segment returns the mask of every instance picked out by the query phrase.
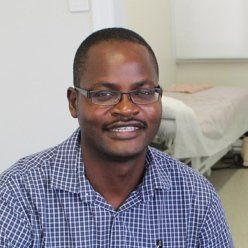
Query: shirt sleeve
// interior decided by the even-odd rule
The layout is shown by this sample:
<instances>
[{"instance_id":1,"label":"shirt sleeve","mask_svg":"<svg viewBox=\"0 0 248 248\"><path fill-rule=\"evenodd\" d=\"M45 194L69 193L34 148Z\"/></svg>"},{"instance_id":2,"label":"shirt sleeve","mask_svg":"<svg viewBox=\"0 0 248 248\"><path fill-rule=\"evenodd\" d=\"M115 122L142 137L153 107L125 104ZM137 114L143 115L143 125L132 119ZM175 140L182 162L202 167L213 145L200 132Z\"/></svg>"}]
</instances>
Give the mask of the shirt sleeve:
<instances>
[{"instance_id":1,"label":"shirt sleeve","mask_svg":"<svg viewBox=\"0 0 248 248\"><path fill-rule=\"evenodd\" d=\"M212 200L209 205L208 210L204 219L201 230L199 241L199 248L232 248L234 247L231 235L226 219L223 208L222 208L220 200L215 191L214 190Z\"/></svg>"},{"instance_id":2,"label":"shirt sleeve","mask_svg":"<svg viewBox=\"0 0 248 248\"><path fill-rule=\"evenodd\" d=\"M7 199L0 196L0 248L27 248L32 247L32 243L30 226L27 222L27 221L19 210L19 209L15 207L15 204L11 198L11 196L9 196L9 200L7 196Z\"/></svg>"}]
</instances>

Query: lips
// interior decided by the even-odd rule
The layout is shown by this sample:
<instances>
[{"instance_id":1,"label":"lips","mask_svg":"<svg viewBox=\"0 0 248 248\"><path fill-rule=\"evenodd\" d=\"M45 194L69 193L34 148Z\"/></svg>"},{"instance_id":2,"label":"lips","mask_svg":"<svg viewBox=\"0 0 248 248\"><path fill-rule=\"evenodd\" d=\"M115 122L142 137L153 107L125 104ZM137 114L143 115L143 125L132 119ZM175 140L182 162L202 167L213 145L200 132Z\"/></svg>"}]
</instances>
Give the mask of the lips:
<instances>
[{"instance_id":1,"label":"lips","mask_svg":"<svg viewBox=\"0 0 248 248\"><path fill-rule=\"evenodd\" d=\"M134 138L143 130L147 127L146 123L139 121L131 121L127 122L115 122L111 124L105 126L104 130L108 132L109 133L111 137L115 138L126 139L130 139Z\"/></svg>"},{"instance_id":2,"label":"lips","mask_svg":"<svg viewBox=\"0 0 248 248\"><path fill-rule=\"evenodd\" d=\"M145 122L139 121L129 121L127 122L120 121L116 122L109 124L104 127L104 130L110 131L123 132L130 132L135 131L141 129L145 129L147 126Z\"/></svg>"}]
</instances>

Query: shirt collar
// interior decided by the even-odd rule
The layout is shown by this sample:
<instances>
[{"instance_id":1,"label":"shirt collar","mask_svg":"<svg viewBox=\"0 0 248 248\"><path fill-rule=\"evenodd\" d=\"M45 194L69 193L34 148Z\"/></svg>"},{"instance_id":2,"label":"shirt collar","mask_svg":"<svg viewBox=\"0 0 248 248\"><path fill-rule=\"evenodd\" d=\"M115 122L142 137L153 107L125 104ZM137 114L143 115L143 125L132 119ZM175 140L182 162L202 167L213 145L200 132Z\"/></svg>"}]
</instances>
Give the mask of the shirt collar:
<instances>
[{"instance_id":1,"label":"shirt collar","mask_svg":"<svg viewBox=\"0 0 248 248\"><path fill-rule=\"evenodd\" d=\"M80 129L77 129L72 135L72 136L62 143L63 144L58 145L56 151L55 150L54 162L52 166L51 179L51 185L52 187L68 191L75 193L79 193L80 191L84 190L80 182L84 172L83 170L81 153L80 136Z\"/></svg>"},{"instance_id":2,"label":"shirt collar","mask_svg":"<svg viewBox=\"0 0 248 248\"><path fill-rule=\"evenodd\" d=\"M170 165L168 164L161 163L161 158L159 161L159 158L156 153L157 153L155 149L150 147L148 147L146 158L146 172L142 183L139 188L140 188L140 194L144 201L148 200L154 195L157 190L167 190L170 188L171 184L171 180L169 171L170 169Z\"/></svg>"},{"instance_id":3,"label":"shirt collar","mask_svg":"<svg viewBox=\"0 0 248 248\"><path fill-rule=\"evenodd\" d=\"M51 180L50 182L52 187L55 188L75 193L80 193L80 196L83 201L92 201L96 195L96 193L85 176L80 142L80 129L78 128L72 135L72 136L58 146L55 154L54 161L51 167ZM148 147L146 159L146 172L142 183L139 188L140 190L141 197L145 200L154 194L154 190L160 189L161 190L168 189L170 185L170 178L169 174L168 167L162 165L156 155L156 151L152 148Z\"/></svg>"}]
</instances>

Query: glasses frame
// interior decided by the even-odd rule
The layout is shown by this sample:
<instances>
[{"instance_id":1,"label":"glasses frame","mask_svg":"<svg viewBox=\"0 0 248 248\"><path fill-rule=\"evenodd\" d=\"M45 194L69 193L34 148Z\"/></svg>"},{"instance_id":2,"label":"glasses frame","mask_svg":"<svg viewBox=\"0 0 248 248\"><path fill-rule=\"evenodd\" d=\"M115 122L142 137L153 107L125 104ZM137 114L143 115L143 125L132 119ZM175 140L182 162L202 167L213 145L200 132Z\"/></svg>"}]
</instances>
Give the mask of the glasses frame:
<instances>
[{"instance_id":1,"label":"glasses frame","mask_svg":"<svg viewBox=\"0 0 248 248\"><path fill-rule=\"evenodd\" d=\"M126 92L113 90L89 90L82 88L78 87L74 87L74 89L86 97L91 100L92 103L101 106L113 106L117 104L121 101L123 95L126 94L127 94L130 101L135 104L139 105L143 105L150 104L156 102L156 101L149 103L137 103L134 101L133 100L131 96L132 93L137 92L144 90L145 89L139 89ZM92 94L99 92L101 92L102 91L108 91L120 94L120 98L119 99L116 103L110 104L99 104L92 101ZM153 90L158 93L159 93L159 96L162 97L163 91L162 89L159 85L153 88L148 88L148 90ZM158 99L157 102L159 99L158 97ZM145 90L147 90L146 88Z\"/></svg>"}]
</instances>

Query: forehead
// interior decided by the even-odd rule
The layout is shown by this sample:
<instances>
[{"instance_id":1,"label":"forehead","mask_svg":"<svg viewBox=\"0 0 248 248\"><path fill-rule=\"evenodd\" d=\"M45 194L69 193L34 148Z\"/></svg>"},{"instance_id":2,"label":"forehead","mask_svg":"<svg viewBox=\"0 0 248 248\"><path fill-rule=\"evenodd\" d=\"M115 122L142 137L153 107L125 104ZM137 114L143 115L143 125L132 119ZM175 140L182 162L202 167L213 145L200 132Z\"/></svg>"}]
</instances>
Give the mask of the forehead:
<instances>
[{"instance_id":1,"label":"forehead","mask_svg":"<svg viewBox=\"0 0 248 248\"><path fill-rule=\"evenodd\" d=\"M108 40L110 41L103 41L94 45L90 47L87 53L87 58L90 58L91 56L98 55L102 57L109 55L111 58L111 55L116 54L121 54L128 56L136 56L143 57L145 56L150 58L151 56L147 48L141 44L129 41L128 41Z\"/></svg>"},{"instance_id":2,"label":"forehead","mask_svg":"<svg viewBox=\"0 0 248 248\"><path fill-rule=\"evenodd\" d=\"M97 76L101 78L108 77L108 79L116 76L118 80L133 75L141 75L141 74L145 77L156 77L156 72L154 63L153 59L151 55L146 47L137 43L130 42L126 41L110 41L105 41L94 45L88 50L85 65L84 75L82 81L88 81L92 80Z\"/></svg>"}]
</instances>

